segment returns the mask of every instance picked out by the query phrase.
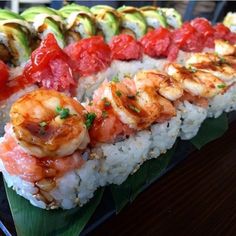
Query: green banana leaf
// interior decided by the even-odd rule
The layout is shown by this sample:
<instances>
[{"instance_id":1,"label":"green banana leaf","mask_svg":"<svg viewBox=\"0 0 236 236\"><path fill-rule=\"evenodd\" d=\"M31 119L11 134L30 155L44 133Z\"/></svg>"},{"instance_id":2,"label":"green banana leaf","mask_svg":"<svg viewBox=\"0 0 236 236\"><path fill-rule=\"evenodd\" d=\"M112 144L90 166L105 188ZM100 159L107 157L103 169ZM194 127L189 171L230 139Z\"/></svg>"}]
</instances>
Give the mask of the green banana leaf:
<instances>
[{"instance_id":1,"label":"green banana leaf","mask_svg":"<svg viewBox=\"0 0 236 236\"><path fill-rule=\"evenodd\" d=\"M198 132L198 133L195 137L191 139L191 143L198 149L200 149L205 145L210 142L220 137L227 131L228 127L228 120L227 115L228 114L224 113L222 115L215 119L213 118L206 119L201 126Z\"/></svg>"},{"instance_id":2,"label":"green banana leaf","mask_svg":"<svg viewBox=\"0 0 236 236\"><path fill-rule=\"evenodd\" d=\"M111 185L111 190L116 209L117 214L118 213L122 210L124 206L130 202L133 202L138 195L143 191L146 184L150 184L159 176L165 171L173 155L175 150L175 145L174 147L165 153L158 157L158 158L147 161L143 164L137 172L132 175L130 175L124 183L120 185Z\"/></svg>"},{"instance_id":3,"label":"green banana leaf","mask_svg":"<svg viewBox=\"0 0 236 236\"><path fill-rule=\"evenodd\" d=\"M11 211L15 225L18 236L78 236L86 225L96 209L100 202L104 193L102 188L96 191L95 195L91 201L81 208L79 207L69 210L53 210L49 211L37 208L33 206L26 200L22 197L16 194L15 191L7 187L5 182L5 188L10 206Z\"/></svg>"}]
</instances>

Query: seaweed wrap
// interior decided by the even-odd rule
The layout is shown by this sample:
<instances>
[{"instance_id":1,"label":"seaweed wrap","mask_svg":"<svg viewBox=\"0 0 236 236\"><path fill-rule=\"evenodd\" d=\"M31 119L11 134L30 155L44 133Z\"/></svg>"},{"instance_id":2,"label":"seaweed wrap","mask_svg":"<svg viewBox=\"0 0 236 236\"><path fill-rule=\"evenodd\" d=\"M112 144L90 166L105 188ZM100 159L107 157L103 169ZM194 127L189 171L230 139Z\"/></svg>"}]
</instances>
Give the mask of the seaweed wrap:
<instances>
[{"instance_id":1,"label":"seaweed wrap","mask_svg":"<svg viewBox=\"0 0 236 236\"><path fill-rule=\"evenodd\" d=\"M118 12L113 8L109 6L102 5L98 5L91 8L92 13L95 15L96 19L96 23L98 30L97 34L102 34L107 42L109 42L113 36L119 34L120 26L120 16Z\"/></svg>"},{"instance_id":2,"label":"seaweed wrap","mask_svg":"<svg viewBox=\"0 0 236 236\"><path fill-rule=\"evenodd\" d=\"M167 28L168 26L165 16L162 11L158 8L154 6L147 6L140 8L140 9L145 17L146 18L147 26L148 24L148 29L156 28L161 27Z\"/></svg>"},{"instance_id":3,"label":"seaweed wrap","mask_svg":"<svg viewBox=\"0 0 236 236\"><path fill-rule=\"evenodd\" d=\"M71 42L80 40L82 38L87 38L92 36L95 35L96 31L95 24L95 19L92 13L88 7L75 4L71 4L65 6L59 10L59 13L65 18L66 30L66 34L67 42L69 43Z\"/></svg>"},{"instance_id":4,"label":"seaweed wrap","mask_svg":"<svg viewBox=\"0 0 236 236\"><path fill-rule=\"evenodd\" d=\"M144 16L140 10L134 7L127 6L123 6L117 9L117 11L121 13L122 17L122 25L121 25L123 29L122 32L129 33L133 35L137 38L139 39L140 38L147 32L147 24Z\"/></svg>"},{"instance_id":5,"label":"seaweed wrap","mask_svg":"<svg viewBox=\"0 0 236 236\"><path fill-rule=\"evenodd\" d=\"M55 37L60 47L64 47L65 45L65 41L63 32L64 30L63 18L54 10L50 8L42 6L37 6L35 7L31 7L24 11L21 15L27 21L31 23L36 32L35 38L39 39L36 46L38 46L38 44L41 40L45 38L48 33L52 33Z\"/></svg>"},{"instance_id":6,"label":"seaweed wrap","mask_svg":"<svg viewBox=\"0 0 236 236\"><path fill-rule=\"evenodd\" d=\"M11 63L18 66L27 61L30 55L31 50L30 49L30 42L31 28L29 24L19 15L8 10L0 9L0 59L7 63Z\"/></svg>"},{"instance_id":7,"label":"seaweed wrap","mask_svg":"<svg viewBox=\"0 0 236 236\"><path fill-rule=\"evenodd\" d=\"M180 14L173 8L160 8L161 10L164 14L166 18L168 25L174 28L179 28L182 24L182 18Z\"/></svg>"}]
</instances>

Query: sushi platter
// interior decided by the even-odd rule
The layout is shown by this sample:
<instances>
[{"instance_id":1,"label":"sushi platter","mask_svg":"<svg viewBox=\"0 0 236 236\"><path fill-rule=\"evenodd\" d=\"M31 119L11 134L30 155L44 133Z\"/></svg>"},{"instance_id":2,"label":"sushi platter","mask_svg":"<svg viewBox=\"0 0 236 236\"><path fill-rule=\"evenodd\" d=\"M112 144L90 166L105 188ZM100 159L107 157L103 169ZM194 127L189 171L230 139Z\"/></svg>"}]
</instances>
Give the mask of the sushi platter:
<instances>
[{"instance_id":1,"label":"sushi platter","mask_svg":"<svg viewBox=\"0 0 236 236\"><path fill-rule=\"evenodd\" d=\"M19 15L4 9L0 9L0 135L0 171L4 179L5 189L18 235L37 235L40 223L52 220L58 223L54 229L43 227L47 236L55 229L62 235L79 235L97 208L96 215L85 230L84 234L92 229L104 219L118 211L126 204L131 201L151 183L168 171L192 151L194 146L199 148L224 134L228 127L228 120L233 121L236 104L236 37L228 17L226 22L213 25L206 18L196 18L188 22L183 22L179 13L171 8L161 8L150 6L139 8L126 6L116 9L103 5L98 5L91 8L75 4L69 4L58 10L42 6L31 7ZM26 218L33 214L31 227L23 226L21 220ZM65 218L77 218L77 222L64 222ZM128 187L133 186L128 197L124 193ZM105 201L107 208L100 207Z\"/></svg>"}]
</instances>

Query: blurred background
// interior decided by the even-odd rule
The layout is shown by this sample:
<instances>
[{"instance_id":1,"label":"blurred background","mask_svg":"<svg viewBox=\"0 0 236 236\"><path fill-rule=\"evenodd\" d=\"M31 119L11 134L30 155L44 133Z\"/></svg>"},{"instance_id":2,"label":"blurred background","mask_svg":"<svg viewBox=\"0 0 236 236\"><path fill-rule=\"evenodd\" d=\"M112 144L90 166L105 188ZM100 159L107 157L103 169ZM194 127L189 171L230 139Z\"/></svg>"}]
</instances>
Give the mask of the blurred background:
<instances>
[{"instance_id":1,"label":"blurred background","mask_svg":"<svg viewBox=\"0 0 236 236\"><path fill-rule=\"evenodd\" d=\"M64 5L68 3L75 2L82 5L90 6L99 4L103 4L110 5L116 8L123 5L130 5L140 7L138 6L150 5L154 5L162 7L172 7L176 8L176 10L180 12L184 20L190 20L197 16L202 16L207 18L214 23L221 20L224 15L229 11L236 11L236 5L234 1L197 1L193 0L189 1L132 1L120 1L116 0L110 1L106 0L102 1L78 1L56 0L10 0L6 1L0 0L0 7L2 8L6 7L16 12L20 12L32 5L36 5L43 4L53 8L58 9Z\"/></svg>"}]
</instances>

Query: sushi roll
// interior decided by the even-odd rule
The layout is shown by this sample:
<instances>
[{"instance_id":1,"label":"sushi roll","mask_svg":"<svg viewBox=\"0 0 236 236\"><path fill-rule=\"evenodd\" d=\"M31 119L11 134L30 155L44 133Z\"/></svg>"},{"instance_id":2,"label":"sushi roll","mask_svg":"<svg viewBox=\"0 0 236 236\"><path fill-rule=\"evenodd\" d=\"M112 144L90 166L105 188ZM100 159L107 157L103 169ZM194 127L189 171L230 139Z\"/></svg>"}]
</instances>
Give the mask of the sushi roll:
<instances>
[{"instance_id":1,"label":"sushi roll","mask_svg":"<svg viewBox=\"0 0 236 236\"><path fill-rule=\"evenodd\" d=\"M100 185L115 184L121 184L131 174L138 170L141 164L147 160L152 158L156 158L161 154L172 147L179 133L180 122L180 115L176 111L173 104L160 94L173 99L179 98L182 94L182 89L173 81L177 85L173 88L168 87L168 82L154 76L145 76L150 73L156 74L161 73L157 71L145 72L140 71L134 78L127 77L121 81L104 82L94 93L93 100L86 104L86 110L97 115L89 131L90 136L93 148L91 150L92 155L100 157ZM157 91L161 92L158 95Z\"/></svg>"},{"instance_id":2,"label":"sushi roll","mask_svg":"<svg viewBox=\"0 0 236 236\"><path fill-rule=\"evenodd\" d=\"M148 30L149 30L161 27L167 28L168 26L166 18L164 14L159 8L152 6L147 6L140 8L140 9L145 17L148 26Z\"/></svg>"},{"instance_id":3,"label":"sushi roll","mask_svg":"<svg viewBox=\"0 0 236 236\"><path fill-rule=\"evenodd\" d=\"M137 8L129 6L123 6L117 9L117 10L121 15L121 26L122 28L121 33L127 33L132 35L138 39L140 38L147 33L147 25L146 20L143 14L142 15L142 11Z\"/></svg>"},{"instance_id":4,"label":"sushi roll","mask_svg":"<svg viewBox=\"0 0 236 236\"><path fill-rule=\"evenodd\" d=\"M90 10L86 6L82 6L75 4L71 4L65 6L59 10L59 13L63 16L65 20L66 30L66 38L67 44L70 43L77 41L83 38L87 38L92 36L95 35L96 31L95 24L95 18Z\"/></svg>"},{"instance_id":5,"label":"sushi roll","mask_svg":"<svg viewBox=\"0 0 236 236\"><path fill-rule=\"evenodd\" d=\"M232 111L236 109L236 98L235 94L236 90L235 80L236 76L235 72L236 58L235 60L236 50L235 46L224 40L220 39L221 40L215 40L215 54L211 59L212 69L208 65L208 70L214 69L213 73L219 76L219 78L222 78L228 86L224 84L220 85L220 88L225 92L222 94L220 94L214 97L209 103L208 116L217 118L219 116L224 112L228 112ZM204 59L208 58L209 60L209 55L204 54ZM210 62L207 62L203 64L206 64ZM205 69L207 69L207 65L206 67Z\"/></svg>"},{"instance_id":6,"label":"sushi roll","mask_svg":"<svg viewBox=\"0 0 236 236\"><path fill-rule=\"evenodd\" d=\"M236 32L236 13L230 12L228 12L226 16L225 16L223 20L223 24L229 28L232 32Z\"/></svg>"},{"instance_id":7,"label":"sushi roll","mask_svg":"<svg viewBox=\"0 0 236 236\"><path fill-rule=\"evenodd\" d=\"M109 6L101 5L96 5L91 8L91 10L95 17L96 18L97 34L100 35L104 36L106 42L110 42L110 41L114 35L116 35L120 33L120 29L121 19L120 21L121 16L115 9Z\"/></svg>"},{"instance_id":8,"label":"sushi roll","mask_svg":"<svg viewBox=\"0 0 236 236\"><path fill-rule=\"evenodd\" d=\"M219 94L223 94L224 90L222 88L223 86L227 87L224 81L210 73L196 70L191 68L186 68L181 65L171 63L166 66L166 70L168 74L172 76L178 81L182 84L182 88L184 89L184 93L177 107L181 114L182 122L180 129L180 135L181 139L186 140L190 139L196 135L202 123L206 118L207 116L209 100Z\"/></svg>"},{"instance_id":9,"label":"sushi roll","mask_svg":"<svg viewBox=\"0 0 236 236\"><path fill-rule=\"evenodd\" d=\"M16 66L23 64L27 61L30 56L31 51L30 46L31 34L32 30L29 24L19 15L8 10L4 9L0 9L0 59L5 62L14 64Z\"/></svg>"},{"instance_id":10,"label":"sushi roll","mask_svg":"<svg viewBox=\"0 0 236 236\"><path fill-rule=\"evenodd\" d=\"M147 89L139 85L139 90L133 96L132 85L129 89L124 82L110 82L100 87L94 98L87 111L75 100L52 90L36 90L22 97L13 104L10 112L11 122L5 126L5 134L0 143L0 167L8 185L14 189L20 195L26 198L35 206L46 209L54 209L60 207L64 209L69 209L78 205L82 206L92 197L94 192L98 187L112 183L121 184L129 174L135 172L145 160L156 157L171 147L177 137L180 120L180 116L176 114L175 110L171 102L154 92L157 88L151 84ZM88 130L93 148L89 151L87 147L89 139ZM149 101L142 103L143 97L149 96ZM101 122L109 123L113 126L102 125ZM155 121L161 123L152 126ZM123 107L117 106L121 101ZM104 128L109 132L102 132ZM168 137L167 141L161 139ZM155 142L162 140L160 144ZM69 180L70 185L66 184Z\"/></svg>"},{"instance_id":11,"label":"sushi roll","mask_svg":"<svg viewBox=\"0 0 236 236\"><path fill-rule=\"evenodd\" d=\"M29 8L23 12L21 14L22 17L31 24L35 31L35 44L37 44L33 47L36 48L40 42L40 41L46 37L48 33L52 33L55 37L58 43L62 49L65 45L64 30L64 24L62 16L61 16L53 9L47 7L41 6L35 6L37 7L33 7Z\"/></svg>"},{"instance_id":12,"label":"sushi roll","mask_svg":"<svg viewBox=\"0 0 236 236\"><path fill-rule=\"evenodd\" d=\"M160 9L164 14L167 22L169 26L174 27L172 28L177 28L181 27L182 23L182 18L180 14L173 8L160 8Z\"/></svg>"},{"instance_id":13,"label":"sushi roll","mask_svg":"<svg viewBox=\"0 0 236 236\"><path fill-rule=\"evenodd\" d=\"M68 209L78 205L82 205L92 197L96 187L96 161L90 161L86 159L85 150L89 141L88 131L85 124L86 122L85 118L86 112L82 106L75 100L53 90L46 90L40 89L32 92L22 97L13 104L10 112L11 122L5 126L5 136L1 139L0 148L1 152L0 161L1 170L9 187L13 187L16 192L27 199L35 206L46 209L54 209L60 207L64 209Z\"/></svg>"}]
</instances>

